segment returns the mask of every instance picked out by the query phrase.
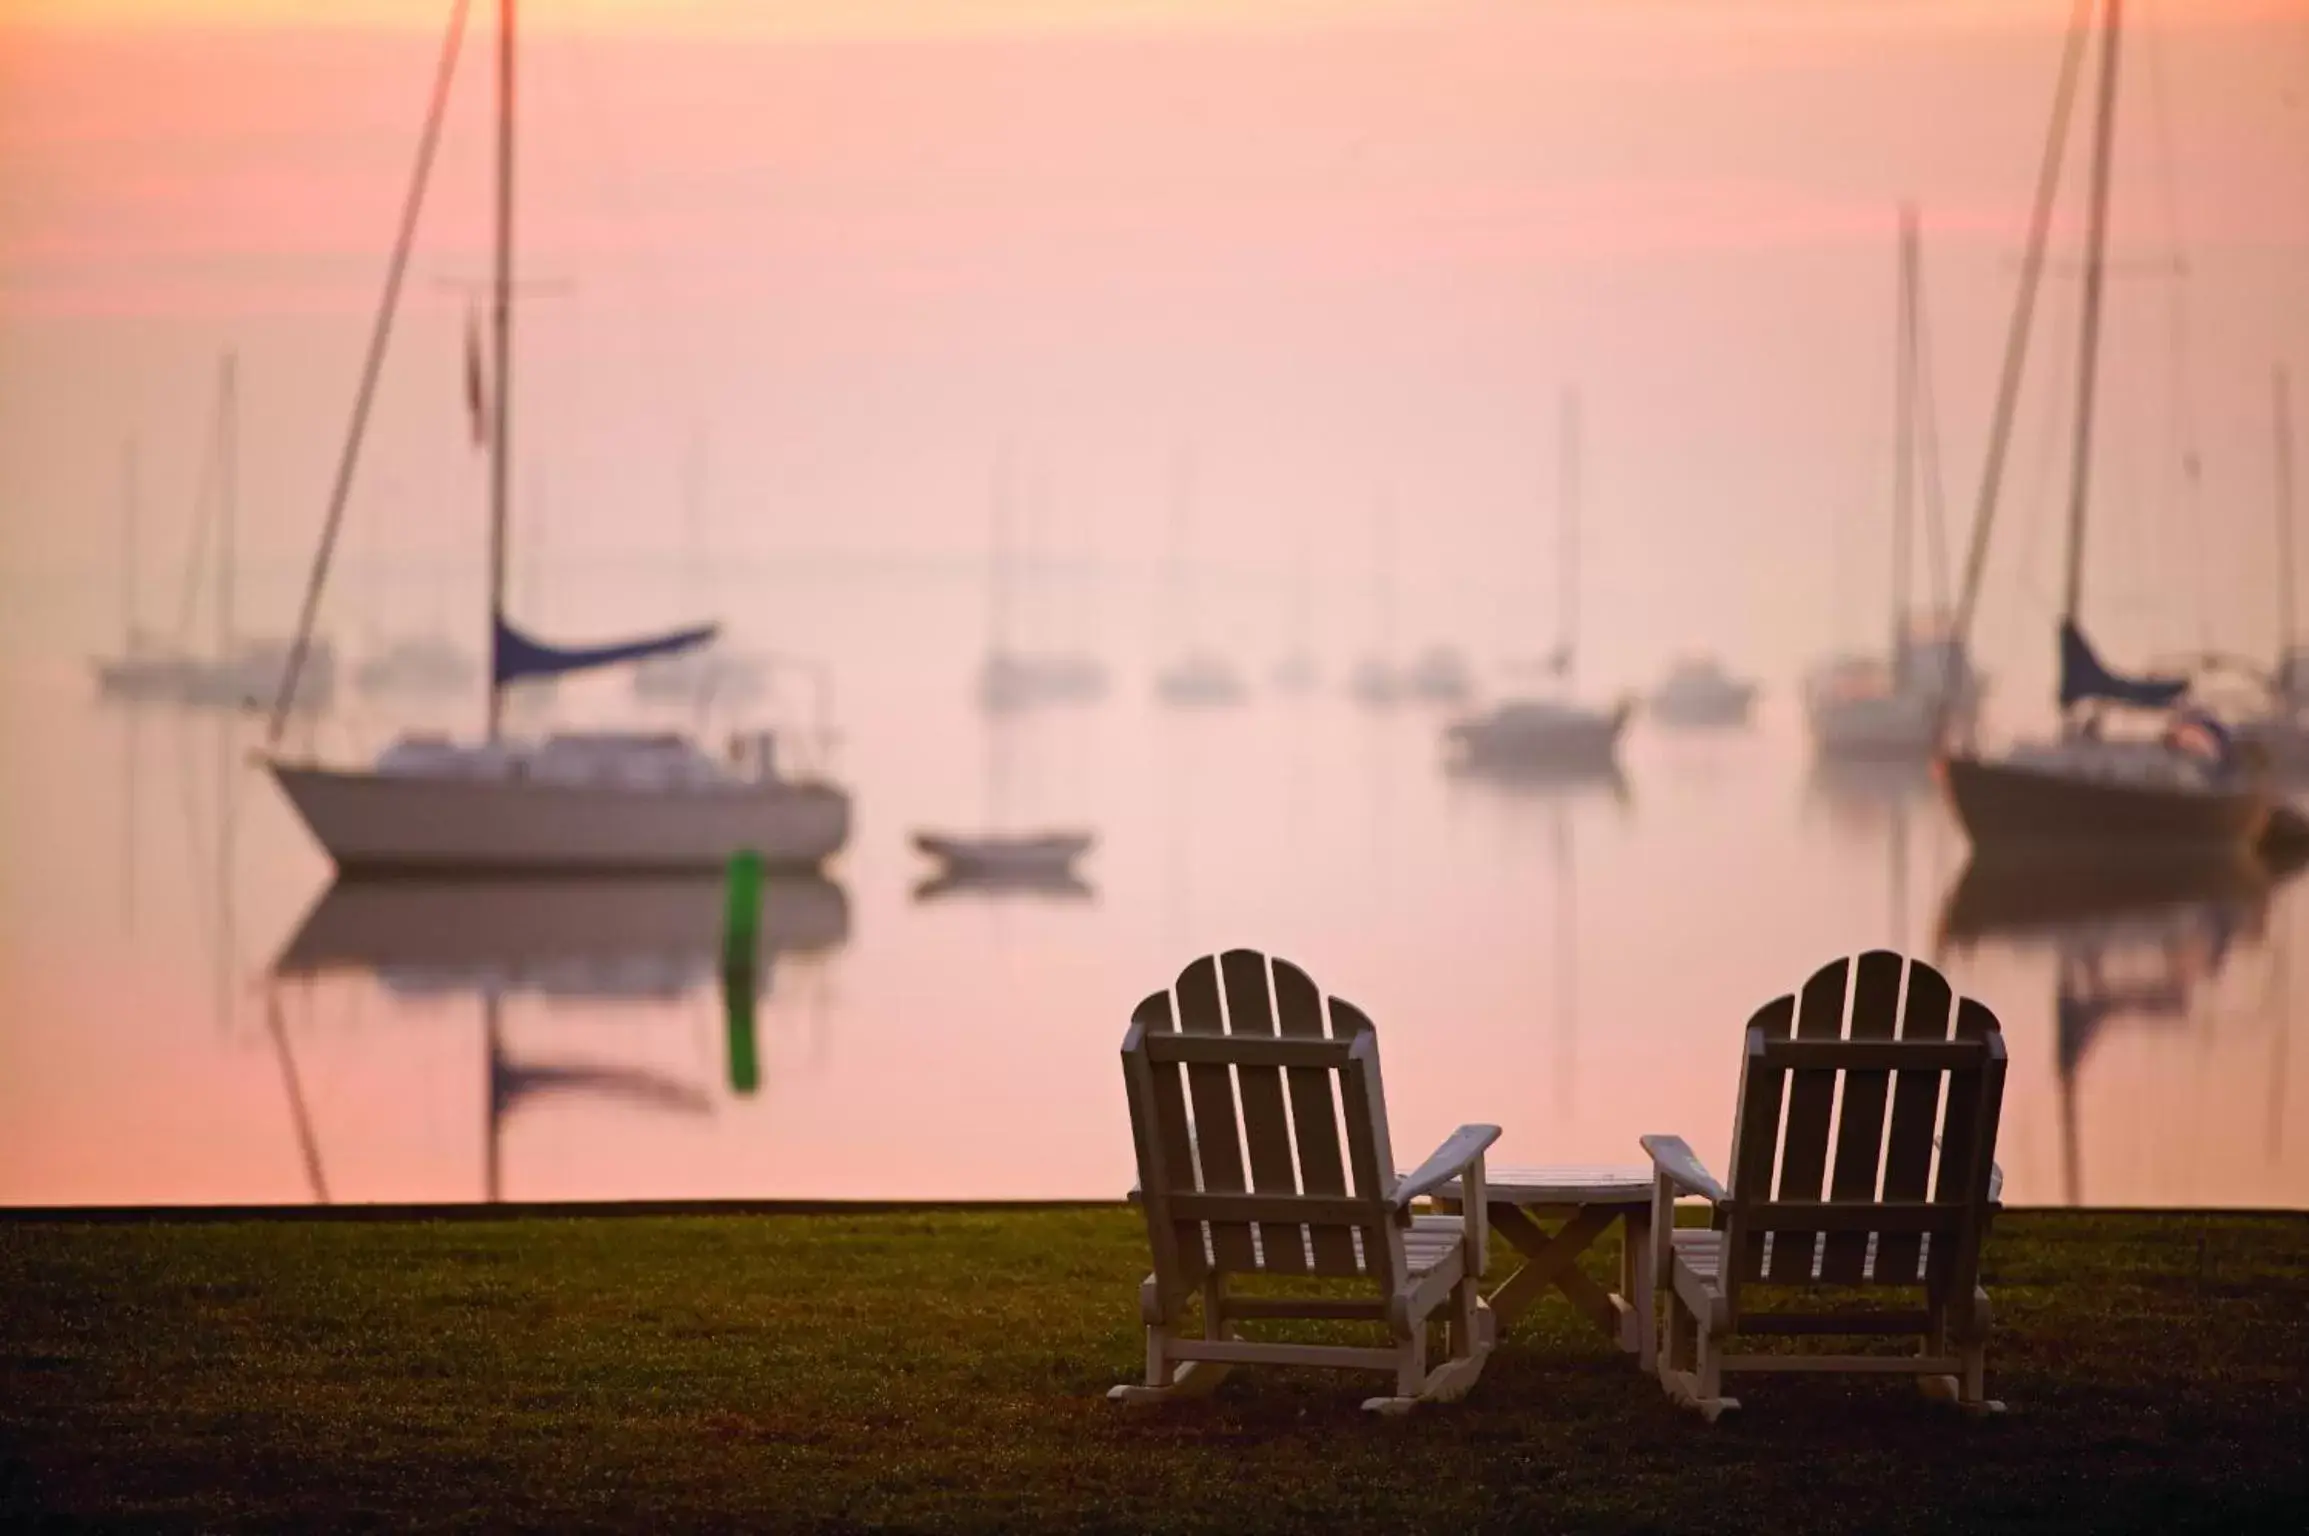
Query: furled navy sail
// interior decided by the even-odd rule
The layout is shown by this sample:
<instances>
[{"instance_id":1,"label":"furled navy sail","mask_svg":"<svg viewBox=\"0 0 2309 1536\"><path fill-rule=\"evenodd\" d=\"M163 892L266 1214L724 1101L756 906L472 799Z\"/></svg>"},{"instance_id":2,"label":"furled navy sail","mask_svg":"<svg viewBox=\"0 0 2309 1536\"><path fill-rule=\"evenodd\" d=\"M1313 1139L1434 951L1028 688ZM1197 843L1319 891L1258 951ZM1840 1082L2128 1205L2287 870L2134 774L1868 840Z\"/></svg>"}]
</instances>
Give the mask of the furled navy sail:
<instances>
[{"instance_id":1,"label":"furled navy sail","mask_svg":"<svg viewBox=\"0 0 2309 1536\"><path fill-rule=\"evenodd\" d=\"M2060 633L2060 706L2064 710L2086 700L2099 699L2145 709L2167 708L2188 692L2191 683L2185 678L2129 678L2113 673L2099 659L2074 621L2064 621Z\"/></svg>"},{"instance_id":2,"label":"furled navy sail","mask_svg":"<svg viewBox=\"0 0 2309 1536\"><path fill-rule=\"evenodd\" d=\"M501 614L494 619L493 676L499 686L530 677L554 676L610 665L688 651L714 640L720 626L707 624L652 638L591 647L557 647L534 640L513 627Z\"/></svg>"}]
</instances>

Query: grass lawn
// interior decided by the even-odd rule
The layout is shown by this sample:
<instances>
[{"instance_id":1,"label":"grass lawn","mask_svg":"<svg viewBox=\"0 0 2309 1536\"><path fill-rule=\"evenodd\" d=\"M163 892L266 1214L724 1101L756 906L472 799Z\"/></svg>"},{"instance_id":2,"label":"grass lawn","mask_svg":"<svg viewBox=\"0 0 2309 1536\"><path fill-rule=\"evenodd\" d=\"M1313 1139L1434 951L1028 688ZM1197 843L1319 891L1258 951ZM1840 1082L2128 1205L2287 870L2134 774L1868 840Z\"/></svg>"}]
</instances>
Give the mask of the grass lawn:
<instances>
[{"instance_id":1,"label":"grass lawn","mask_svg":"<svg viewBox=\"0 0 2309 1536\"><path fill-rule=\"evenodd\" d=\"M1680 1412L1560 1301L1510 1329L1467 1402L1390 1421L1358 1412L1377 1374L1242 1370L1209 1402L1132 1414L1102 1399L1141 1364L1134 1286L1145 1267L1143 1228L1127 1208L809 1216L103 1225L0 1224L0 1524L313 1527L936 1529L1827 1531L1890 1529L2309 1530L2309 1218L2008 1214L1987 1253L1997 1312L1989 1385L2012 1412L1973 1422L1895 1380L1774 1376L1734 1385L1747 1406L1712 1428ZM1615 1257L1607 1240L1589 1259L1599 1280Z\"/></svg>"}]
</instances>

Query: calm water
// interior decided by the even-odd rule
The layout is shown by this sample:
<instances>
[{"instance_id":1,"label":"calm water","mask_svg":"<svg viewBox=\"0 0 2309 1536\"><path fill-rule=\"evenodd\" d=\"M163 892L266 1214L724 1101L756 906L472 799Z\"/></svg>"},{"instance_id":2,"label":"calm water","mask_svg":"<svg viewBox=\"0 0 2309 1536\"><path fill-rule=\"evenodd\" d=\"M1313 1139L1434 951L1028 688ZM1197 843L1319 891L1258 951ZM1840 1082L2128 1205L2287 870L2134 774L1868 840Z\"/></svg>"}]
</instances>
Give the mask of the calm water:
<instances>
[{"instance_id":1,"label":"calm water","mask_svg":"<svg viewBox=\"0 0 2309 1536\"><path fill-rule=\"evenodd\" d=\"M1550 791L1455 780L1440 769L1436 713L1369 713L1328 692L1199 716L1156 707L1143 668L1121 670L1106 704L1030 717L991 733L968 703L966 647L846 677L837 765L858 796L855 843L823 879L774 885L752 1071L733 1047L711 965L719 892L707 885L341 889L267 778L247 764L256 726L178 710L97 705L75 666L27 667L0 679L0 803L8 857L0 897L0 1201L13 1204L751 1197L1114 1197L1134 1176L1115 1053L1130 1007L1196 953L1243 943L1291 957L1380 1021L1396 1142L1412 1158L1462 1120L1502 1122L1513 1160L1634 1160L1641 1132L1679 1130L1722 1168L1745 1014L1834 953L1885 942L1929 953L1964 866L1962 840L1927 780L1820 778L1784 688L1745 735L1678 736L1640 719L1628 742L1626 785ZM2000 1153L2016 1203L2309 1206L2309 1057L2285 973L2309 915L2299 889L2163 891L2115 917L2049 930L2011 925L1945 951L1958 985L2001 1012L2014 1060ZM929 871L906 842L914 827L984 822L1086 821L1100 830L1083 899L917 893ZM352 749L387 728L374 716L329 728ZM2112 1005L2060 1024L2061 990ZM616 686L598 683L590 719L619 710Z\"/></svg>"}]
</instances>

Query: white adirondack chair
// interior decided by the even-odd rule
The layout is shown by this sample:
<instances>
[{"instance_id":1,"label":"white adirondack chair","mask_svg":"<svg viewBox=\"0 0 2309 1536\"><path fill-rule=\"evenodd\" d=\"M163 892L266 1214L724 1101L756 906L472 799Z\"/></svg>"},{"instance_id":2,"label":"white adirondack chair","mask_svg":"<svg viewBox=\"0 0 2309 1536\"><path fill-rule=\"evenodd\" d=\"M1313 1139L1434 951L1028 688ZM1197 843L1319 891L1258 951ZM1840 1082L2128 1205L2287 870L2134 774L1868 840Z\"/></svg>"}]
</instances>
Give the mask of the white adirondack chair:
<instances>
[{"instance_id":1,"label":"white adirondack chair","mask_svg":"<svg viewBox=\"0 0 2309 1536\"><path fill-rule=\"evenodd\" d=\"M1145 1383L1113 1387L1111 1400L1142 1405L1208 1393L1239 1363L1350 1367L1394 1372L1397 1392L1365 1401L1367 1410L1401 1413L1418 1403L1456 1399L1475 1384L1494 1341L1493 1320L1477 1289L1485 1261L1484 1151L1501 1134L1497 1126L1463 1125L1414 1173L1398 1178L1391 1153L1375 1032L1364 1014L1337 998L1326 1000L1303 971L1255 952L1236 950L1190 963L1170 991L1150 995L1135 1011L1121 1051L1154 1269L1139 1292L1147 1349ZM1273 1342L1242 1338L1236 1322L1282 1319L1366 1320L1384 1325L1392 1339L1385 1347ZM1249 1275L1352 1279L1360 1295L1235 1295L1228 1282ZM1412 1202L1461 1177L1474 1193L1459 1216L1413 1215ZM1447 1358L1428 1368L1428 1324L1446 1305ZM1200 1332L1188 1327L1189 1307L1200 1297Z\"/></svg>"},{"instance_id":2,"label":"white adirondack chair","mask_svg":"<svg viewBox=\"0 0 2309 1536\"><path fill-rule=\"evenodd\" d=\"M1977 1283L1981 1251L2002 1187L1993 1157L2007 1060L2000 1027L1990 1010L1969 998L1956 1007L1948 981L1927 963L1876 950L1822 967L1796 995L1767 1003L1748 1023L1728 1188L1709 1173L1680 1136L1642 1137L1656 1171L1653 1233L1657 1271L1670 1311L1659 1375L1670 1395L1713 1419L1738 1401L1722 1394L1725 1373L1777 1371L1879 1372L1914 1375L1927 1391L1979 1412L2002 1411L1983 1391L1989 1299ZM1917 1354L1724 1353L1731 1338L1771 1336L1914 1336ZM1709 1229L1676 1229L1672 1202L1681 1194L1700 1195L1715 1207ZM1905 1311L1869 1304L1887 1290L1911 1293ZM1754 1308L1768 1294L1792 1299L1792 1307Z\"/></svg>"}]
</instances>

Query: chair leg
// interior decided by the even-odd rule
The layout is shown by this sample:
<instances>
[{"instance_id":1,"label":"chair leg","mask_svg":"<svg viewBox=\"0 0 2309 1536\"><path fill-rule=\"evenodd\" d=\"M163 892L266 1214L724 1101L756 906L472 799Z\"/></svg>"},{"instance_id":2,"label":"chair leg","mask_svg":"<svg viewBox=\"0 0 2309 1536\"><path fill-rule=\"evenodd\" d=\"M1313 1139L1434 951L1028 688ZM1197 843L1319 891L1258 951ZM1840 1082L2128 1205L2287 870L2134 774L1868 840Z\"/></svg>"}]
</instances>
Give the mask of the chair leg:
<instances>
[{"instance_id":1,"label":"chair leg","mask_svg":"<svg viewBox=\"0 0 2309 1536\"><path fill-rule=\"evenodd\" d=\"M1720 1349L1705 1319L1693 1311L1680 1294L1670 1291L1667 1334L1659 1368L1660 1381L1671 1399L1700 1413L1709 1422L1714 1422L1723 1412L1738 1408L1738 1400L1721 1394Z\"/></svg>"},{"instance_id":2,"label":"chair leg","mask_svg":"<svg viewBox=\"0 0 2309 1536\"><path fill-rule=\"evenodd\" d=\"M1230 1365L1214 1362L1174 1361L1167 1350L1171 1333L1167 1323L1147 1326L1146 1384L1119 1384L1109 1390L1108 1400L1125 1406L1142 1407L1170 1401L1203 1397L1215 1390L1232 1370Z\"/></svg>"},{"instance_id":3,"label":"chair leg","mask_svg":"<svg viewBox=\"0 0 2309 1536\"><path fill-rule=\"evenodd\" d=\"M1150 1406L1161 1402L1209 1396L1234 1369L1230 1364L1206 1361L1174 1361L1167 1348L1173 1331L1170 1321L1147 1325L1146 1384L1121 1384L1109 1389L1108 1400L1127 1406ZM1216 1339L1227 1336L1223 1313L1223 1285L1219 1276L1207 1278L1203 1292L1205 1338Z\"/></svg>"},{"instance_id":4,"label":"chair leg","mask_svg":"<svg viewBox=\"0 0 2309 1536\"><path fill-rule=\"evenodd\" d=\"M1397 1381L1395 1395L1377 1396L1365 1400L1361 1405L1366 1411L1393 1416L1405 1415L1421 1401L1431 1386L1427 1365L1427 1317L1411 1318L1406 1331L1397 1337ZM1440 1378L1446 1372L1438 1371L1436 1375Z\"/></svg>"}]
</instances>

